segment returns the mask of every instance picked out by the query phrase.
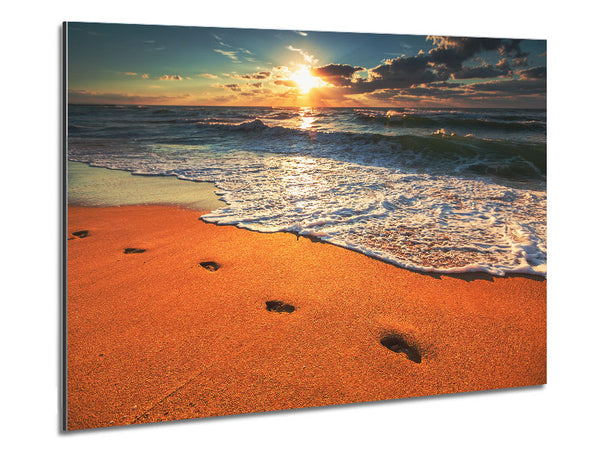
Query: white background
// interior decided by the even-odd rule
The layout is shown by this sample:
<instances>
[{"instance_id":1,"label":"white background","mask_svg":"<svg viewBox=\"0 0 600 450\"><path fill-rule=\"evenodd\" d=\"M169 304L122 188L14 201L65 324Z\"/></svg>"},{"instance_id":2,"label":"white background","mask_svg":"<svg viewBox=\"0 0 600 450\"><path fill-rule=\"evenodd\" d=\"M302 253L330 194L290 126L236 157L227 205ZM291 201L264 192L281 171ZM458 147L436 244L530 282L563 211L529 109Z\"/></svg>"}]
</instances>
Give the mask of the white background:
<instances>
[{"instance_id":1,"label":"white background","mask_svg":"<svg viewBox=\"0 0 600 450\"><path fill-rule=\"evenodd\" d=\"M211 448L540 448L552 446L586 448L598 445L598 437L592 432L598 421L598 290L596 285L598 177L598 44L594 33L598 14L591 11L592 2L574 1L547 7L545 2L505 1L500 2L438 1L409 2L393 1L346 2L304 1L147 1L131 2L106 0L99 2L6 2L3 7L1 83L2 91L2 137L0 155L2 191L2 302L0 327L2 347L1 443L7 448L168 448L172 447ZM60 96L59 57L60 27L62 20L393 33L398 34L437 34L548 39L549 96L548 111L549 187L549 334L548 385L543 387L233 417L72 433L67 435L59 433L59 222Z\"/></svg>"}]
</instances>

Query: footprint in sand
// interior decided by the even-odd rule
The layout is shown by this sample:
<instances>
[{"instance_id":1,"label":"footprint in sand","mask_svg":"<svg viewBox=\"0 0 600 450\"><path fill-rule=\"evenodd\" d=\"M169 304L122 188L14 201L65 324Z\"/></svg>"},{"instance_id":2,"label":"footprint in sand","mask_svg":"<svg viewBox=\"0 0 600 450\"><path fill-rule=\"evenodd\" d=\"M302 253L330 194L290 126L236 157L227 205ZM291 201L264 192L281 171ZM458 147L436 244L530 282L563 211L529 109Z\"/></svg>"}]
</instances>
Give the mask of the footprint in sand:
<instances>
[{"instance_id":1,"label":"footprint in sand","mask_svg":"<svg viewBox=\"0 0 600 450\"><path fill-rule=\"evenodd\" d=\"M268 311L280 313L284 312L287 313L291 313L295 311L295 307L292 305L283 302L278 300L273 300L275 301L267 301L266 304L266 308Z\"/></svg>"},{"instance_id":2,"label":"footprint in sand","mask_svg":"<svg viewBox=\"0 0 600 450\"><path fill-rule=\"evenodd\" d=\"M417 348L408 344L403 337L398 334L394 333L389 333L380 340L380 342L383 346L396 353L404 353L409 360L417 363L421 363L421 356Z\"/></svg>"},{"instance_id":3,"label":"footprint in sand","mask_svg":"<svg viewBox=\"0 0 600 450\"><path fill-rule=\"evenodd\" d=\"M139 253L143 253L147 250L146 249L138 248L125 248L124 253L127 254Z\"/></svg>"},{"instance_id":4,"label":"footprint in sand","mask_svg":"<svg viewBox=\"0 0 600 450\"><path fill-rule=\"evenodd\" d=\"M78 238L85 238L89 236L90 234L89 230L80 230L82 231L78 231L71 233L74 236ZM72 239L74 238L69 238Z\"/></svg>"},{"instance_id":5,"label":"footprint in sand","mask_svg":"<svg viewBox=\"0 0 600 450\"><path fill-rule=\"evenodd\" d=\"M207 261L203 262L200 262L199 265L200 266L207 270L211 272L216 272L221 266L217 263L213 261Z\"/></svg>"}]
</instances>

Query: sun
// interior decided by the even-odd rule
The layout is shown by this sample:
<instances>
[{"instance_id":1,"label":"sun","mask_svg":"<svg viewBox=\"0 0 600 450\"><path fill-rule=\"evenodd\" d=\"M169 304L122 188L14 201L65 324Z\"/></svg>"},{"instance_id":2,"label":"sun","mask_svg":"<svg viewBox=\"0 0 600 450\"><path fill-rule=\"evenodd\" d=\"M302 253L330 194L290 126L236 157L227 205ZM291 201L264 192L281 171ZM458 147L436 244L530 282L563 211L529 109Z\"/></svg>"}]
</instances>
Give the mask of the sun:
<instances>
[{"instance_id":1,"label":"sun","mask_svg":"<svg viewBox=\"0 0 600 450\"><path fill-rule=\"evenodd\" d=\"M309 92L312 88L324 86L325 82L319 78L312 75L309 66L304 66L290 76L290 79L294 81L297 85L300 91L305 94Z\"/></svg>"}]
</instances>

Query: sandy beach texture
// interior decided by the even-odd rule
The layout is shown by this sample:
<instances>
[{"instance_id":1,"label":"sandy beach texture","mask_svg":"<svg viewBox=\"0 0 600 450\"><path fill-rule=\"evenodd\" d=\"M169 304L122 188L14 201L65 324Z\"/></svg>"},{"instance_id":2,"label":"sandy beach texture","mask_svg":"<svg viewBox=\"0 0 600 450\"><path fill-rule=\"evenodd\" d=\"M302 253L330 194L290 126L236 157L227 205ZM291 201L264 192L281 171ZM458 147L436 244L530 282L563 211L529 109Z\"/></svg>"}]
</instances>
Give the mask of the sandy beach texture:
<instances>
[{"instance_id":1,"label":"sandy beach texture","mask_svg":"<svg viewBox=\"0 0 600 450\"><path fill-rule=\"evenodd\" d=\"M76 429L366 401L542 384L546 383L546 281L525 277L495 278L486 275L434 276L407 271L349 250L286 233L265 234L202 222L198 211L172 206L147 205L112 207L68 207L68 429Z\"/></svg>"}]
</instances>

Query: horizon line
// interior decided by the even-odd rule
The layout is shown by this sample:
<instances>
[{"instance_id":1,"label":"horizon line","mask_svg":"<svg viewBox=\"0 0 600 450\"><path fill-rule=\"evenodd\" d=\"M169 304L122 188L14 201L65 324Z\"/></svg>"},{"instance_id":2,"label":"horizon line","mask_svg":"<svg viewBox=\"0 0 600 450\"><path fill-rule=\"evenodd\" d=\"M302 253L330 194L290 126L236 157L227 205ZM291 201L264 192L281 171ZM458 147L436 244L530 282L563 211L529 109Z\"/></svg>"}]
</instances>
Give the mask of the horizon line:
<instances>
[{"instance_id":1,"label":"horizon line","mask_svg":"<svg viewBox=\"0 0 600 450\"><path fill-rule=\"evenodd\" d=\"M405 108L420 109L429 109L433 108L440 109L498 109L521 110L528 110L547 111L547 107L543 108L527 107L487 107L465 106L371 106L367 105L353 106L310 106L270 105L203 105L159 104L129 103L76 103L67 102L67 106L122 106L167 107L178 107L235 108L282 108L293 109L310 108L333 109L353 109L360 108L383 109Z\"/></svg>"}]
</instances>

